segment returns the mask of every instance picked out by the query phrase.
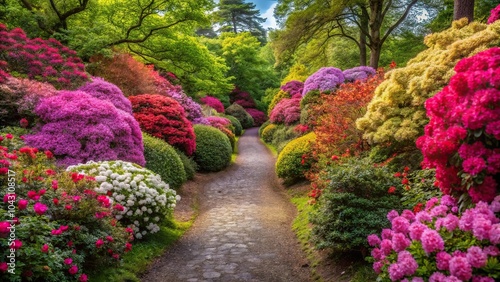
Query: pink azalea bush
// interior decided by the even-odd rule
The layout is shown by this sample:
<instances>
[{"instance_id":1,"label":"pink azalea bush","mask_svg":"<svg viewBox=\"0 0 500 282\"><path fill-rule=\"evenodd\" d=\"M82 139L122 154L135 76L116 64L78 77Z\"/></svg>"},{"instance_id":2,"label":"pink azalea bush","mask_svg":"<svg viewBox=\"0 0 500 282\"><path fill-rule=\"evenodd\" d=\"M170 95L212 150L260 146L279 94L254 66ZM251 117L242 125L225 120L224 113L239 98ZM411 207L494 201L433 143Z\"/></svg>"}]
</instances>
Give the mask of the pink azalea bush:
<instances>
[{"instance_id":1,"label":"pink azalea bush","mask_svg":"<svg viewBox=\"0 0 500 282\"><path fill-rule=\"evenodd\" d=\"M34 109L42 99L49 97L55 96L58 92L51 84L40 82L34 80L11 77L7 77L4 82L0 84L0 99L2 102L2 106L0 109L0 123L3 125L18 125L19 121L24 118L31 122L35 120L36 116L34 113Z\"/></svg>"},{"instance_id":2,"label":"pink azalea bush","mask_svg":"<svg viewBox=\"0 0 500 282\"><path fill-rule=\"evenodd\" d=\"M345 78L343 73L340 69L332 67L323 67L313 74L307 78L304 84L304 88L302 94L303 97L309 92L315 90L322 92L331 92L335 90L340 84L344 83Z\"/></svg>"},{"instance_id":3,"label":"pink azalea bush","mask_svg":"<svg viewBox=\"0 0 500 282\"><path fill-rule=\"evenodd\" d=\"M251 115L254 120L254 126L259 126L261 125L268 120L268 119L267 115L263 112L254 108L247 108L246 111Z\"/></svg>"},{"instance_id":4,"label":"pink azalea bush","mask_svg":"<svg viewBox=\"0 0 500 282\"><path fill-rule=\"evenodd\" d=\"M301 111L300 106L300 99L295 98L291 99L284 98L273 108L270 115L270 119L272 123L283 123L286 125L290 125L296 123L300 120L300 115Z\"/></svg>"},{"instance_id":5,"label":"pink azalea bush","mask_svg":"<svg viewBox=\"0 0 500 282\"><path fill-rule=\"evenodd\" d=\"M489 18L488 19L487 23L490 24L500 19L500 5L497 6L497 7L492 10Z\"/></svg>"},{"instance_id":6,"label":"pink azalea bush","mask_svg":"<svg viewBox=\"0 0 500 282\"><path fill-rule=\"evenodd\" d=\"M219 113L224 113L224 106L220 100L218 98L210 96L206 96L200 99L201 103L202 103L214 109Z\"/></svg>"},{"instance_id":7,"label":"pink azalea bush","mask_svg":"<svg viewBox=\"0 0 500 282\"><path fill-rule=\"evenodd\" d=\"M422 150L424 156L423 167L428 168L436 168L437 185L444 194L450 194L459 197L463 194L467 194L473 202L485 201L490 203L498 192L498 175L500 171L500 67L498 63L500 59L500 48L495 47L459 61L455 67L456 74L452 77L448 86L431 98L427 100L425 104L430 121L425 128L425 135L417 139L417 147Z\"/></svg>"},{"instance_id":8,"label":"pink azalea bush","mask_svg":"<svg viewBox=\"0 0 500 282\"><path fill-rule=\"evenodd\" d=\"M346 81L353 82L357 80L359 80L366 81L368 77L369 77L376 74L376 70L374 68L367 66L358 66L360 67L356 67L349 69L343 71L344 76Z\"/></svg>"},{"instance_id":9,"label":"pink azalea bush","mask_svg":"<svg viewBox=\"0 0 500 282\"><path fill-rule=\"evenodd\" d=\"M143 153L142 134L138 123L132 115L118 109L110 102L98 99L82 91L61 91L58 95L45 99L36 107L35 112L40 118L40 123L31 135L25 136L26 143L30 146L45 150L51 150L58 160L59 165L67 166L86 162L90 160L98 161L103 160L123 160L133 162L143 166L145 162Z\"/></svg>"},{"instance_id":10,"label":"pink azalea bush","mask_svg":"<svg viewBox=\"0 0 500 282\"><path fill-rule=\"evenodd\" d=\"M92 178L76 173L61 172L55 166L53 154L49 151L42 152L30 147L24 147L16 151L8 150L9 142L17 141L17 136L0 140L0 197L3 211L0 217L0 281L87 281L87 271L106 264L119 264L122 254L131 250L132 230L121 227L114 217L119 207L113 204L107 196L95 193L93 189L97 184ZM15 274L9 273L14 263L9 266L11 249L15 249ZM14 225L16 238L10 245L8 240ZM12 214L16 217L12 218L7 210L9 205L13 205ZM7 187L13 187L9 183L15 184L15 191Z\"/></svg>"},{"instance_id":11,"label":"pink azalea bush","mask_svg":"<svg viewBox=\"0 0 500 282\"><path fill-rule=\"evenodd\" d=\"M115 85L106 81L103 79L98 77L94 77L91 82L88 82L77 90L85 92L98 99L108 101L112 103L116 108L121 110L127 113L132 114L132 106L130 101L126 98L121 90Z\"/></svg>"},{"instance_id":12,"label":"pink azalea bush","mask_svg":"<svg viewBox=\"0 0 500 282\"><path fill-rule=\"evenodd\" d=\"M230 102L231 104L235 103L238 104L244 108L256 108L256 104L254 98L247 92L241 90L237 88L235 88L230 94Z\"/></svg>"},{"instance_id":13,"label":"pink azalea bush","mask_svg":"<svg viewBox=\"0 0 500 282\"><path fill-rule=\"evenodd\" d=\"M28 78L50 83L58 88L73 88L79 85L88 79L83 63L74 50L64 46L58 41L52 38L45 40L38 38L32 39L28 38L22 29L16 28L9 31L4 24L0 24L0 69L4 72L12 74L17 73L21 75L26 75Z\"/></svg>"},{"instance_id":14,"label":"pink azalea bush","mask_svg":"<svg viewBox=\"0 0 500 282\"><path fill-rule=\"evenodd\" d=\"M392 224L392 228L383 230L380 237L374 234L368 236L368 243L372 247L371 256L373 263L373 268L378 275L380 281L471 281L478 281L493 282L500 278L498 270L498 262L500 238L500 220L498 216L500 209L500 196L496 197L490 205L484 202L480 202L474 207L459 215L456 200L450 196L446 195L440 199L433 198L427 202L424 210L415 213L407 209L400 214L394 210L388 213L387 217Z\"/></svg>"},{"instance_id":15,"label":"pink azalea bush","mask_svg":"<svg viewBox=\"0 0 500 282\"><path fill-rule=\"evenodd\" d=\"M304 85L305 84L301 82L296 80L292 80L281 86L280 90L282 90L289 93L291 97L292 97L296 95L301 95L303 91Z\"/></svg>"}]
</instances>

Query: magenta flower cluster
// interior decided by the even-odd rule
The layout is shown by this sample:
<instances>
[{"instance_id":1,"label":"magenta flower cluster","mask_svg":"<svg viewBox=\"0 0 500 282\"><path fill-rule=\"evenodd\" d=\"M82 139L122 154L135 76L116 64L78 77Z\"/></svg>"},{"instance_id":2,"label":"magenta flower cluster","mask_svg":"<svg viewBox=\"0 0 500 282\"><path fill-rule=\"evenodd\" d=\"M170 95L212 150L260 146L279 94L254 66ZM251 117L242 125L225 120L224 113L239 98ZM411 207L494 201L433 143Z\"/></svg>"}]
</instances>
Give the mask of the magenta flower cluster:
<instances>
[{"instance_id":1,"label":"magenta flower cluster","mask_svg":"<svg viewBox=\"0 0 500 282\"><path fill-rule=\"evenodd\" d=\"M358 66L360 67L356 67L349 69L343 71L343 72L345 79L345 81L353 82L357 80L366 81L368 77L369 77L376 74L376 70L374 68L367 66Z\"/></svg>"},{"instance_id":2,"label":"magenta flower cluster","mask_svg":"<svg viewBox=\"0 0 500 282\"><path fill-rule=\"evenodd\" d=\"M101 100L105 100L110 102L117 108L127 113L132 114L132 106L130 101L126 98L121 90L117 86L98 77L93 77L92 81L79 88L78 90L85 92L96 98Z\"/></svg>"},{"instance_id":3,"label":"magenta flower cluster","mask_svg":"<svg viewBox=\"0 0 500 282\"><path fill-rule=\"evenodd\" d=\"M9 31L4 24L0 24L0 69L5 73L12 73L16 72L27 76L28 78L50 83L59 88L72 88L88 79L83 63L74 50L64 46L58 41L52 38L45 40L38 38L32 39L28 38L22 29L16 28Z\"/></svg>"},{"instance_id":4,"label":"magenta flower cluster","mask_svg":"<svg viewBox=\"0 0 500 282\"><path fill-rule=\"evenodd\" d=\"M437 184L443 193L459 196L466 193L470 196L473 202L485 201L490 202L497 193L498 185L496 177L500 171L500 67L498 63L500 59L500 48L495 47L459 61L455 67L456 74L452 77L448 86L431 98L426 101L425 105L430 121L425 128L425 135L417 139L417 146L422 152L424 156L423 166L427 168L436 168L436 174Z\"/></svg>"},{"instance_id":5,"label":"magenta flower cluster","mask_svg":"<svg viewBox=\"0 0 500 282\"><path fill-rule=\"evenodd\" d=\"M210 124L212 126L217 128L222 127L226 127L230 125L231 123L232 122L228 119L223 117L214 116L210 116L206 118Z\"/></svg>"},{"instance_id":6,"label":"magenta flower cluster","mask_svg":"<svg viewBox=\"0 0 500 282\"><path fill-rule=\"evenodd\" d=\"M313 74L307 78L304 84L304 88L302 94L303 97L309 92L315 90L322 92L331 92L335 90L340 84L344 83L345 78L343 73L340 69L332 67L323 67Z\"/></svg>"},{"instance_id":7,"label":"magenta flower cluster","mask_svg":"<svg viewBox=\"0 0 500 282\"><path fill-rule=\"evenodd\" d=\"M230 102L231 104L235 103L240 105L241 106L246 109L249 108L255 108L256 104L254 99L250 94L250 93L243 91L238 88L235 88L230 94Z\"/></svg>"},{"instance_id":8,"label":"magenta flower cluster","mask_svg":"<svg viewBox=\"0 0 500 282\"><path fill-rule=\"evenodd\" d=\"M497 7L492 10L491 9L491 13L488 19L487 23L490 24L500 19L500 5L497 6Z\"/></svg>"},{"instance_id":9,"label":"magenta flower cluster","mask_svg":"<svg viewBox=\"0 0 500 282\"><path fill-rule=\"evenodd\" d=\"M426 203L425 210L415 213L409 210L404 210L400 215L395 211L389 212L387 216L392 225L392 229L384 229L380 237L374 233L367 237L370 246L374 247L370 254L374 260L373 269L382 277L387 277L392 281L438 281L470 281L495 281L485 267L489 260L497 257L500 253L498 246L500 242L500 220L496 215L500 210L500 196L496 197L490 205L484 202L480 202L473 208L467 210L459 216L456 200L449 195L445 195L441 199L433 198ZM419 275L415 275L420 266L425 268L418 271Z\"/></svg>"},{"instance_id":10,"label":"magenta flower cluster","mask_svg":"<svg viewBox=\"0 0 500 282\"><path fill-rule=\"evenodd\" d=\"M253 108L248 108L244 110L248 111L246 112L251 115L254 121L254 126L259 126L261 125L268 120L268 116L263 112L257 109Z\"/></svg>"},{"instance_id":11,"label":"magenta flower cluster","mask_svg":"<svg viewBox=\"0 0 500 282\"><path fill-rule=\"evenodd\" d=\"M291 97L293 97L297 95L302 95L302 94L304 87L304 83L301 82L296 80L292 80L281 86L280 90L284 91L289 93Z\"/></svg>"},{"instance_id":12,"label":"magenta flower cluster","mask_svg":"<svg viewBox=\"0 0 500 282\"><path fill-rule=\"evenodd\" d=\"M33 134L25 136L25 140L28 145L39 149L52 151L58 160L58 164L65 166L74 165L88 161L121 160L132 162L145 166L143 151L142 134L138 123L133 116L115 107L111 102L98 99L82 91L60 91L59 95L45 99L36 107L35 112L40 118L41 124L35 129Z\"/></svg>"},{"instance_id":13,"label":"magenta flower cluster","mask_svg":"<svg viewBox=\"0 0 500 282\"><path fill-rule=\"evenodd\" d=\"M210 96L206 96L200 99L201 103L202 103L212 108L218 112L219 113L224 113L224 106L220 100L218 98Z\"/></svg>"},{"instance_id":14,"label":"magenta flower cluster","mask_svg":"<svg viewBox=\"0 0 500 282\"><path fill-rule=\"evenodd\" d=\"M271 112L270 117L271 122L276 124L280 123L284 123L286 125L291 125L299 121L300 121L300 115L301 111L300 104L300 98L294 98L290 99L284 98L275 106Z\"/></svg>"}]
</instances>

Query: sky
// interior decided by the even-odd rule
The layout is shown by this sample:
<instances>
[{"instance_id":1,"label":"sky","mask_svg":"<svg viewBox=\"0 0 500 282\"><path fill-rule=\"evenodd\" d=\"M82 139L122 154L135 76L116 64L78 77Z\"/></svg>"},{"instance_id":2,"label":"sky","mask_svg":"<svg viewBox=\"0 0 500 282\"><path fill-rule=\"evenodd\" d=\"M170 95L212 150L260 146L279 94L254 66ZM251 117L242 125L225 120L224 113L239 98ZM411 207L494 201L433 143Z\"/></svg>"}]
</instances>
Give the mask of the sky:
<instances>
[{"instance_id":1,"label":"sky","mask_svg":"<svg viewBox=\"0 0 500 282\"><path fill-rule=\"evenodd\" d=\"M248 0L244 2L253 2L256 6L256 8L260 10L261 16L262 18L266 18L267 19L265 23L263 25L264 28L277 28L276 20L275 19L273 15L274 9L277 4L277 1L273 0Z\"/></svg>"}]
</instances>

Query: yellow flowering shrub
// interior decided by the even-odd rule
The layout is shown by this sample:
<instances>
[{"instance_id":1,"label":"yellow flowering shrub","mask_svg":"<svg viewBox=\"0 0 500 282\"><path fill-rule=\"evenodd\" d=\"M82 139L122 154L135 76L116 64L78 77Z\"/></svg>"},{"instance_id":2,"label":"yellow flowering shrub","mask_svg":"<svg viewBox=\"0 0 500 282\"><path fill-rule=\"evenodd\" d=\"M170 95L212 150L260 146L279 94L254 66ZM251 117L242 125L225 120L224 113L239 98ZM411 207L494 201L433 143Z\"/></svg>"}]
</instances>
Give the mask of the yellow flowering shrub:
<instances>
[{"instance_id":1,"label":"yellow flowering shrub","mask_svg":"<svg viewBox=\"0 0 500 282\"><path fill-rule=\"evenodd\" d=\"M310 169L312 161L312 147L316 139L316 135L313 131L303 136L289 142L279 154L276 164L276 172L278 177L286 179L296 179L304 177L304 173Z\"/></svg>"}]
</instances>

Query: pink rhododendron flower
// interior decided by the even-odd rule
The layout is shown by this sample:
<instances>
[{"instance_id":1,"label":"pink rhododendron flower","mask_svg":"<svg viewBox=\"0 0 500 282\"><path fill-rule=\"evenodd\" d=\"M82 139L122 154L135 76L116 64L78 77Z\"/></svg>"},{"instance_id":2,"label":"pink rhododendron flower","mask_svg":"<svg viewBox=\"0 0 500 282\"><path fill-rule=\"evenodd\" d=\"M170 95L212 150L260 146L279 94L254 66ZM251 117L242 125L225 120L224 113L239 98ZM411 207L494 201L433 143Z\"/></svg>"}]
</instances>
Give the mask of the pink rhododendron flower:
<instances>
[{"instance_id":1,"label":"pink rhododendron flower","mask_svg":"<svg viewBox=\"0 0 500 282\"><path fill-rule=\"evenodd\" d=\"M411 241L406 238L405 234L401 233L395 233L392 238L392 249L397 252L400 252L404 250L411 245Z\"/></svg>"},{"instance_id":2,"label":"pink rhododendron flower","mask_svg":"<svg viewBox=\"0 0 500 282\"><path fill-rule=\"evenodd\" d=\"M450 275L454 276L463 281L465 281L469 280L472 276L472 268L470 264L467 259L467 258L455 256L450 259L449 264Z\"/></svg>"},{"instance_id":3,"label":"pink rhododendron flower","mask_svg":"<svg viewBox=\"0 0 500 282\"><path fill-rule=\"evenodd\" d=\"M72 258L66 258L65 260L64 258L64 263L68 265L72 264L73 260Z\"/></svg>"},{"instance_id":4,"label":"pink rhododendron flower","mask_svg":"<svg viewBox=\"0 0 500 282\"><path fill-rule=\"evenodd\" d=\"M33 207L34 211L39 215L43 215L47 210L47 206L46 205L39 202L37 202Z\"/></svg>"},{"instance_id":5,"label":"pink rhododendron flower","mask_svg":"<svg viewBox=\"0 0 500 282\"><path fill-rule=\"evenodd\" d=\"M449 260L450 260L452 256L451 255L447 253L442 251L442 252L437 253L436 258L436 264L438 269L440 270L447 271L449 268Z\"/></svg>"},{"instance_id":6,"label":"pink rhododendron flower","mask_svg":"<svg viewBox=\"0 0 500 282\"><path fill-rule=\"evenodd\" d=\"M405 269L402 267L397 263L394 263L390 265L388 270L389 272L389 276L391 280L392 281L396 281L400 280L404 277L405 273Z\"/></svg>"},{"instance_id":7,"label":"pink rhododendron flower","mask_svg":"<svg viewBox=\"0 0 500 282\"><path fill-rule=\"evenodd\" d=\"M422 233L421 238L422 246L424 250L428 255L433 252L438 251L443 251L444 249L444 242L442 238L437 231L431 229L427 229Z\"/></svg>"},{"instance_id":8,"label":"pink rhododendron flower","mask_svg":"<svg viewBox=\"0 0 500 282\"><path fill-rule=\"evenodd\" d=\"M17 239L15 240L14 240L12 245L10 245L10 247L16 250L20 249L21 248L23 244L22 241L21 241Z\"/></svg>"},{"instance_id":9,"label":"pink rhododendron flower","mask_svg":"<svg viewBox=\"0 0 500 282\"><path fill-rule=\"evenodd\" d=\"M380 238L375 234L370 234L372 235L369 235L367 239L370 246L375 247L375 246L379 246L381 242Z\"/></svg>"},{"instance_id":10,"label":"pink rhododendron flower","mask_svg":"<svg viewBox=\"0 0 500 282\"><path fill-rule=\"evenodd\" d=\"M438 272L436 272L432 274L429 279L429 282L446 282L446 275L443 275L445 274Z\"/></svg>"},{"instance_id":11,"label":"pink rhododendron flower","mask_svg":"<svg viewBox=\"0 0 500 282\"><path fill-rule=\"evenodd\" d=\"M72 275L74 275L78 273L78 267L76 265L72 265L69 269L68 272Z\"/></svg>"},{"instance_id":12,"label":"pink rhododendron flower","mask_svg":"<svg viewBox=\"0 0 500 282\"><path fill-rule=\"evenodd\" d=\"M392 241L387 239L383 239L381 242L380 250L381 250L383 254L387 256L388 255L392 252Z\"/></svg>"},{"instance_id":13,"label":"pink rhododendron flower","mask_svg":"<svg viewBox=\"0 0 500 282\"><path fill-rule=\"evenodd\" d=\"M49 246L46 244L44 244L41 249L42 252L44 253L48 253L49 249Z\"/></svg>"},{"instance_id":14,"label":"pink rhododendron flower","mask_svg":"<svg viewBox=\"0 0 500 282\"><path fill-rule=\"evenodd\" d=\"M406 251L401 251L398 255L398 265L399 263L401 269L407 277L408 276L412 276L418 268L418 264L410 252Z\"/></svg>"},{"instance_id":15,"label":"pink rhododendron flower","mask_svg":"<svg viewBox=\"0 0 500 282\"><path fill-rule=\"evenodd\" d=\"M408 232L408 229L410 225L409 220L404 217L400 216L396 216L392 221L392 230L395 232L403 233L404 234Z\"/></svg>"},{"instance_id":16,"label":"pink rhododendron flower","mask_svg":"<svg viewBox=\"0 0 500 282\"><path fill-rule=\"evenodd\" d=\"M476 246L471 246L467 251L466 257L471 266L476 268L480 268L486 265L488 257L487 256L482 250L481 248Z\"/></svg>"},{"instance_id":17,"label":"pink rhododendron flower","mask_svg":"<svg viewBox=\"0 0 500 282\"><path fill-rule=\"evenodd\" d=\"M3 272L7 272L8 268L8 264L5 262L0 262L0 271Z\"/></svg>"},{"instance_id":18,"label":"pink rhododendron flower","mask_svg":"<svg viewBox=\"0 0 500 282\"><path fill-rule=\"evenodd\" d=\"M413 223L412 223L409 228L409 234L411 239L419 241L421 238L423 232L429 228L424 224L423 224L418 221L417 221Z\"/></svg>"},{"instance_id":19,"label":"pink rhododendron flower","mask_svg":"<svg viewBox=\"0 0 500 282\"><path fill-rule=\"evenodd\" d=\"M9 233L10 231L11 224L10 223L6 221L2 221L1 223L0 221L0 233Z\"/></svg>"},{"instance_id":20,"label":"pink rhododendron flower","mask_svg":"<svg viewBox=\"0 0 500 282\"><path fill-rule=\"evenodd\" d=\"M97 248L103 247L101 246L104 245L104 241L102 239L98 239L95 244Z\"/></svg>"}]
</instances>

